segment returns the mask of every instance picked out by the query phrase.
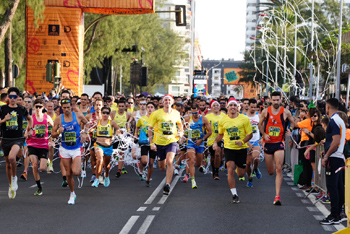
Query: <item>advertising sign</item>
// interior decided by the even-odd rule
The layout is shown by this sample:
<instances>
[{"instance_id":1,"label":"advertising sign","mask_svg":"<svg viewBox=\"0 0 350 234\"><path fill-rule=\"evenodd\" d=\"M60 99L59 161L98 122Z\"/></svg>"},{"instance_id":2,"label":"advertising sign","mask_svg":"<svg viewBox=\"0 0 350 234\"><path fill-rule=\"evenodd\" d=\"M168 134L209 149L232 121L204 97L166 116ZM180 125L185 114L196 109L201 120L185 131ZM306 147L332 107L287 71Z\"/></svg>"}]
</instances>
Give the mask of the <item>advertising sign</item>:
<instances>
[{"instance_id":1,"label":"advertising sign","mask_svg":"<svg viewBox=\"0 0 350 234\"><path fill-rule=\"evenodd\" d=\"M26 13L26 22L27 26L26 35L26 78L25 89L32 93L36 92L40 94L44 92L48 93L53 88L53 84L46 81L46 65L49 61L53 63L58 62L61 64L61 80L64 87L72 90L77 95L82 94L83 82L83 47L84 29L83 12L78 8L52 7L45 7L43 23L39 21L39 28L34 28L34 18L32 9L27 6Z\"/></svg>"},{"instance_id":2,"label":"advertising sign","mask_svg":"<svg viewBox=\"0 0 350 234\"><path fill-rule=\"evenodd\" d=\"M240 82L240 77L239 73L243 70L239 68L225 68L224 71L224 84L227 85L238 85L243 86L243 97L246 98L252 98L256 97L257 94L256 89L251 83Z\"/></svg>"}]
</instances>

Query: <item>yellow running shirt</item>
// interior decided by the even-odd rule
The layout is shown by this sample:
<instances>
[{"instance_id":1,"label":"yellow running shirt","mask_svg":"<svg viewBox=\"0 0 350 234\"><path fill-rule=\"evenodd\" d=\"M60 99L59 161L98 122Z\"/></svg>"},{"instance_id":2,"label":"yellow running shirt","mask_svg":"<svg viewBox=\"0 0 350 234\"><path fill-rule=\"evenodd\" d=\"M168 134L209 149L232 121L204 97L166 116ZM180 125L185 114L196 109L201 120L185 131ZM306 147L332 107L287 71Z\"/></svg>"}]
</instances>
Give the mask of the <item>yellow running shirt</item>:
<instances>
[{"instance_id":1,"label":"yellow running shirt","mask_svg":"<svg viewBox=\"0 0 350 234\"><path fill-rule=\"evenodd\" d=\"M114 120L120 128L126 128L127 118L127 113L126 111L122 114L124 115L119 115L119 114L117 111L114 118Z\"/></svg>"},{"instance_id":2,"label":"yellow running shirt","mask_svg":"<svg viewBox=\"0 0 350 234\"><path fill-rule=\"evenodd\" d=\"M207 146L212 146L219 132L218 122L226 115L224 113L220 112L220 115L216 115L213 113L208 114L205 116L208 120L211 128L212 129L212 133L210 137L208 138L207 142Z\"/></svg>"},{"instance_id":3,"label":"yellow running shirt","mask_svg":"<svg viewBox=\"0 0 350 234\"><path fill-rule=\"evenodd\" d=\"M176 127L177 123L181 123L181 119L180 114L178 111L171 109L171 113L165 113L163 109L160 109L152 113L149 119L149 126L154 128L154 143L158 145L167 145L174 142L177 142L177 139L175 137L177 134L177 129Z\"/></svg>"},{"instance_id":4,"label":"yellow running shirt","mask_svg":"<svg viewBox=\"0 0 350 234\"><path fill-rule=\"evenodd\" d=\"M246 137L248 135L252 133L252 129L251 124L249 119L246 115L240 114L235 118L231 118L227 115L223 117L222 118L219 122L219 134L224 134L223 138L224 140L224 148L230 149L237 150L248 148L249 148L247 144L248 143L246 143L241 146L236 145L235 142L238 141L243 141Z\"/></svg>"}]
</instances>

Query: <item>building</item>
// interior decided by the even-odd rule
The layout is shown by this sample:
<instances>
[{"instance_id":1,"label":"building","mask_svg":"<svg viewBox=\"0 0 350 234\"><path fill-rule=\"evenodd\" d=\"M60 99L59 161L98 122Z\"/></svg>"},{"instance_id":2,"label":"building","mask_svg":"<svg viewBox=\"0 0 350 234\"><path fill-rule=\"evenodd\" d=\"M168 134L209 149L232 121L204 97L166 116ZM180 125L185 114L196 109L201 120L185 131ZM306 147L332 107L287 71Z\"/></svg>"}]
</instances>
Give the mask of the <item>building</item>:
<instances>
[{"instance_id":1,"label":"building","mask_svg":"<svg viewBox=\"0 0 350 234\"><path fill-rule=\"evenodd\" d=\"M263 11L264 10L268 8L260 5L262 3L267 3L270 1L266 0L246 0L247 2L246 17L246 37L245 41L246 43L245 50L248 51L252 49L252 45L254 44L254 40L250 38L252 37L256 37L257 35L257 25L259 17L259 12Z\"/></svg>"},{"instance_id":2,"label":"building","mask_svg":"<svg viewBox=\"0 0 350 234\"><path fill-rule=\"evenodd\" d=\"M233 71L236 75L239 80L239 71L242 70L238 67L244 62L242 61L235 61L232 59L227 60L203 60L202 63L204 69L208 70L208 93L214 97L218 97L222 94L228 96L234 96L239 99L243 98L244 94L248 92L250 88L244 84L232 85L228 85L226 80L225 75Z\"/></svg>"},{"instance_id":3,"label":"building","mask_svg":"<svg viewBox=\"0 0 350 234\"><path fill-rule=\"evenodd\" d=\"M159 7L158 11L175 11L175 5L185 5L187 13L186 16L187 27L177 27L175 21L175 12L159 13L160 18L162 21L163 27L169 28L178 34L185 41L189 41L185 45L183 49L188 53L188 59L181 61L179 65L177 66L178 70L171 84L165 85L160 84L156 86L156 92L160 93L165 94L169 93L175 96L186 95L191 94L191 79L192 81L194 63L198 57L194 55L195 50L200 52L199 42L195 40L194 16L195 0L165 0L161 7Z\"/></svg>"}]
</instances>

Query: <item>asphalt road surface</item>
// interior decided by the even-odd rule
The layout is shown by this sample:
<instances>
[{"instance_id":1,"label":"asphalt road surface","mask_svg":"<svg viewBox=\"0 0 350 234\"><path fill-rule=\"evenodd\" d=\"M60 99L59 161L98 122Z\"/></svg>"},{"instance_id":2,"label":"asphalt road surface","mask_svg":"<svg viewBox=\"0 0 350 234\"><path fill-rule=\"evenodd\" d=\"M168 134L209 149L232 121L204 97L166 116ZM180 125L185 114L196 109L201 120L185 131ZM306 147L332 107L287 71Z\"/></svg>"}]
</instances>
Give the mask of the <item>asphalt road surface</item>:
<instances>
[{"instance_id":1,"label":"asphalt road surface","mask_svg":"<svg viewBox=\"0 0 350 234\"><path fill-rule=\"evenodd\" d=\"M274 184L275 177L267 174L266 168L264 162L259 165L263 176L259 181L255 177L252 188L246 188L246 181L237 181L237 190L241 202L237 204L231 204L231 195L224 172L220 172L221 181L214 181L209 174L202 174L196 171L196 178L198 189L191 189L191 183L183 183L180 176L173 178L170 196L163 196L162 191L165 173L156 168L149 188L145 186L145 182L141 182L131 167L126 167L129 173L123 175L118 179L114 177L116 169L111 171L111 185L106 189L102 184L97 188L91 187L89 181L91 174L89 169L82 188L76 188L77 199L75 205L68 205L69 189L61 187L62 178L60 174L48 174L44 172L40 172L44 195L40 196L33 195L37 188L30 168L27 182L19 179L16 199L10 200L7 195L8 189L4 162L0 166L0 213L1 233L148 233L168 234L173 233L279 233L332 233L345 227L343 225L331 226L319 224L319 220L329 213L329 207L321 204L314 205L310 199L304 197L304 193L294 186L291 179L285 174L281 194L282 206L273 206L273 202L275 193ZM17 172L18 178L24 167L19 167Z\"/></svg>"}]
</instances>

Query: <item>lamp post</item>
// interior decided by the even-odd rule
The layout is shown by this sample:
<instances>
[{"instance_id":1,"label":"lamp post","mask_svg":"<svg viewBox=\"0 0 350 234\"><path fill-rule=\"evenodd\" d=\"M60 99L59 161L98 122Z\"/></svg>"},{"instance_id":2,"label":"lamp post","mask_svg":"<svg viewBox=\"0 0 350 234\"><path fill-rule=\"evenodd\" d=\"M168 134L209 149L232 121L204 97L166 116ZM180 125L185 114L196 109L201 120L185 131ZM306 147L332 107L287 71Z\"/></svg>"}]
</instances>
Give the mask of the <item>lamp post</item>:
<instances>
[{"instance_id":1,"label":"lamp post","mask_svg":"<svg viewBox=\"0 0 350 234\"><path fill-rule=\"evenodd\" d=\"M343 4L343 0L340 0L340 13L339 26L338 43L338 49L337 68L337 72L336 89L336 97L339 101L340 95L340 80L341 70L340 72L341 64L341 52L342 34L342 14Z\"/></svg>"}]
</instances>

